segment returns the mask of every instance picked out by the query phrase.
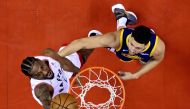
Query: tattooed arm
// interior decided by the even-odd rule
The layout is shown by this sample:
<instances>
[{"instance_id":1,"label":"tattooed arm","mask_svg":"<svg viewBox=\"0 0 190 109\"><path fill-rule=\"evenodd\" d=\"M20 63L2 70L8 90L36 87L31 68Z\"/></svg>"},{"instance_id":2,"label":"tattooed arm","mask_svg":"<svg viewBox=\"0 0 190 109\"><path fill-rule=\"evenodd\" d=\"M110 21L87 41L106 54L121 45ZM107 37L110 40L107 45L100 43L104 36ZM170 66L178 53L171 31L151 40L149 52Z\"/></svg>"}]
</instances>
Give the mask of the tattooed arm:
<instances>
[{"instance_id":1,"label":"tattooed arm","mask_svg":"<svg viewBox=\"0 0 190 109\"><path fill-rule=\"evenodd\" d=\"M35 94L36 97L42 102L44 109L50 109L50 106L51 100L53 96L53 87L50 85L46 83L41 83L37 85L34 90Z\"/></svg>"}]
</instances>

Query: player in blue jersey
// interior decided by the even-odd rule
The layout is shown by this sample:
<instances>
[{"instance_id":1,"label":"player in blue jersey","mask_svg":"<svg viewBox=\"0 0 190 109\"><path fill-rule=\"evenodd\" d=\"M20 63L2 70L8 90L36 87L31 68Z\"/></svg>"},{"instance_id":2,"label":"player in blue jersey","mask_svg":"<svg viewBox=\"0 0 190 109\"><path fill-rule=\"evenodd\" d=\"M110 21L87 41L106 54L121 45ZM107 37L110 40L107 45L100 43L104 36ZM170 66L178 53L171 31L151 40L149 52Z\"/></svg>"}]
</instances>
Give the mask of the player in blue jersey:
<instances>
[{"instance_id":1,"label":"player in blue jersey","mask_svg":"<svg viewBox=\"0 0 190 109\"><path fill-rule=\"evenodd\" d=\"M101 32L100 32L96 30L93 30L89 32L89 36L92 36L96 35L96 37L92 37L79 39L75 40L68 45L65 49L57 53L61 56L66 56L81 49L91 49L101 47L106 47L110 48L110 51L113 51L120 60L127 62L134 60L138 60L142 63L143 63L141 68L137 71L133 73L125 71L119 71L120 77L124 80L138 79L141 76L149 71L155 67L163 60L165 52L165 45L163 41L157 36L153 30L143 25L135 27L134 29L127 28L127 25L132 25L136 23L137 19L136 15L132 12L126 11L123 5L121 4L117 4L113 6L112 5L112 10L115 15L117 22L117 31L104 34L103 36ZM102 37L97 37L97 36L101 36Z\"/></svg>"}]
</instances>

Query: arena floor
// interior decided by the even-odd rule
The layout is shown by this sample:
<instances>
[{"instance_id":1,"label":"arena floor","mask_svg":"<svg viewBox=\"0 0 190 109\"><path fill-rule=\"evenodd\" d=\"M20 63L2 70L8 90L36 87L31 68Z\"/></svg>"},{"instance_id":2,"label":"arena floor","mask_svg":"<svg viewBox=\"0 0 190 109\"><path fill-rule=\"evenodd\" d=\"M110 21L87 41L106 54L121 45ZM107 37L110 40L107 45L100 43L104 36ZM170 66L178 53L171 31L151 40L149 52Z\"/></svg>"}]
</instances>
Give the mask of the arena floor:
<instances>
[{"instance_id":1,"label":"arena floor","mask_svg":"<svg viewBox=\"0 0 190 109\"><path fill-rule=\"evenodd\" d=\"M0 56L1 60L0 93L0 109L43 109L32 97L31 90L28 78L24 76L20 70L20 64L23 58L27 56L39 55L39 53L42 49L49 48L58 49L62 44L71 42L73 40L79 38L86 37L88 32L92 29L98 29L104 33L114 31L116 30L116 22L113 14L111 11L111 5L118 3L123 3L127 9L135 12L138 17L138 25L142 24L153 28L158 35L163 39L166 45L166 52L164 61L161 64L138 80L124 81L126 92L126 101L123 109L190 109L190 89L189 85L190 81L190 58L188 58L190 55L190 39L189 35L190 15L189 13L190 9L190 0L98 0L52 0L0 0ZM134 62L130 63L124 63L120 61L111 53L102 48L96 49L82 69L93 66L100 66L108 68L117 73L118 70L123 70L135 72L139 67L138 63Z\"/></svg>"}]
</instances>

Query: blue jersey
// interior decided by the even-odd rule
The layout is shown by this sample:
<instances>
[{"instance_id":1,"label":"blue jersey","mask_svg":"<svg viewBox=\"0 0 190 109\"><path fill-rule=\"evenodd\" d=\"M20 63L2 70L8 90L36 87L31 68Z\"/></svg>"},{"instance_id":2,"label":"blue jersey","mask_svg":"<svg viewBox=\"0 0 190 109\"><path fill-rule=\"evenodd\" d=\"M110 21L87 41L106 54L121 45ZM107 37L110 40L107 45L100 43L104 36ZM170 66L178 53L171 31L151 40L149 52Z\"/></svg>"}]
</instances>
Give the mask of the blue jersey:
<instances>
[{"instance_id":1,"label":"blue jersey","mask_svg":"<svg viewBox=\"0 0 190 109\"><path fill-rule=\"evenodd\" d=\"M146 63L147 62L152 58L152 55L155 49L158 42L158 36L156 36L156 35L153 31L152 34L151 39L148 44L147 48L142 52L135 55L129 55L129 52L127 44L128 44L128 40L131 36L131 34L133 30L134 29L125 28L121 30L120 34L119 38L120 36L120 44L119 48L115 51L118 58L120 58L120 60L124 61L139 60Z\"/></svg>"}]
</instances>

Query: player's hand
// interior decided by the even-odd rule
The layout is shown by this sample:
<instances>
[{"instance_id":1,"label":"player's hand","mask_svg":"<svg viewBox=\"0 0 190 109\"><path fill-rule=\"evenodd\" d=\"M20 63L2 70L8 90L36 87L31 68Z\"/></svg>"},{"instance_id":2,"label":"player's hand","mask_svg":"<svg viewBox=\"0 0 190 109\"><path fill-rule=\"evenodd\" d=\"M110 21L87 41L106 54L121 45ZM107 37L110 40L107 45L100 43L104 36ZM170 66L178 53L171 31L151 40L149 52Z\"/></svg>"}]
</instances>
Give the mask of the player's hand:
<instances>
[{"instance_id":1,"label":"player's hand","mask_svg":"<svg viewBox=\"0 0 190 109\"><path fill-rule=\"evenodd\" d=\"M130 80L137 79L136 75L135 75L130 72L118 71L118 74L122 80Z\"/></svg>"}]
</instances>

